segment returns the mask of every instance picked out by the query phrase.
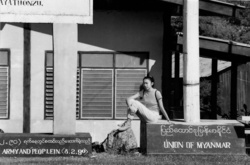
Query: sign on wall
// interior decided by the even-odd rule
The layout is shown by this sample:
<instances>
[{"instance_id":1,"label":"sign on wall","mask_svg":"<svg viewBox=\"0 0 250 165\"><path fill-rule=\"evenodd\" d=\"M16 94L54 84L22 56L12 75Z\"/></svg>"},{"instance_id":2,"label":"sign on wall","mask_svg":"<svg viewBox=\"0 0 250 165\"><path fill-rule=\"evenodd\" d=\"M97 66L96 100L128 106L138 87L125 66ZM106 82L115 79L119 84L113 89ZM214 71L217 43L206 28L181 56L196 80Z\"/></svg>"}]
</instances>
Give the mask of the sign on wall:
<instances>
[{"instance_id":1,"label":"sign on wall","mask_svg":"<svg viewBox=\"0 0 250 165\"><path fill-rule=\"evenodd\" d=\"M9 22L32 23L71 23L88 24L92 24L93 20L93 0L0 0L0 22Z\"/></svg>"},{"instance_id":2,"label":"sign on wall","mask_svg":"<svg viewBox=\"0 0 250 165\"><path fill-rule=\"evenodd\" d=\"M38 134L19 134L11 133L13 134L4 133L0 135L0 157L27 157L34 156L38 157L59 156L87 156L92 153L92 138L89 133L81 133L74 135L60 135Z\"/></svg>"},{"instance_id":3,"label":"sign on wall","mask_svg":"<svg viewBox=\"0 0 250 165\"><path fill-rule=\"evenodd\" d=\"M168 124L148 124L143 126L143 131L142 133L146 139L141 139L144 147L144 153L146 149L147 154L196 154L245 154L245 143L244 126L241 124L222 124L198 125L194 125L176 124L172 125Z\"/></svg>"}]
</instances>

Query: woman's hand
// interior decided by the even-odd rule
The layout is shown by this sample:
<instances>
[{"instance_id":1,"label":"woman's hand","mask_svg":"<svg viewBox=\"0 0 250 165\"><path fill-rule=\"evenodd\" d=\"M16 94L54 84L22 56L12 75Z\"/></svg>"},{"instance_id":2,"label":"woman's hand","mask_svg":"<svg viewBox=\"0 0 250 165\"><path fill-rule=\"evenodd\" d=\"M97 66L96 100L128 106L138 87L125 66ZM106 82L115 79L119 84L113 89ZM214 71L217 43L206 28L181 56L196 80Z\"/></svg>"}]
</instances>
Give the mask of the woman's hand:
<instances>
[{"instance_id":1,"label":"woman's hand","mask_svg":"<svg viewBox=\"0 0 250 165\"><path fill-rule=\"evenodd\" d=\"M167 119L167 120L169 124L174 125L174 123L170 120Z\"/></svg>"}]
</instances>

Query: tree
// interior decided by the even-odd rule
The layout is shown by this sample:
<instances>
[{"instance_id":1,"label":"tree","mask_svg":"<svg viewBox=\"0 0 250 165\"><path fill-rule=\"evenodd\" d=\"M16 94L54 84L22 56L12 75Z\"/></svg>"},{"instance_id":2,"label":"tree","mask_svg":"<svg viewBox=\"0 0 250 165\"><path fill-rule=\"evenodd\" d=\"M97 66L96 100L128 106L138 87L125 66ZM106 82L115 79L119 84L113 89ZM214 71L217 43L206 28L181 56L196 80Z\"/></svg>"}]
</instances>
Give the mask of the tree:
<instances>
[{"instance_id":1,"label":"tree","mask_svg":"<svg viewBox=\"0 0 250 165\"><path fill-rule=\"evenodd\" d=\"M241 5L246 7L246 9L240 11L239 16L240 17L234 18L235 17L214 16L200 16L199 21L200 21L199 26L199 34L203 36L205 36L217 38L239 42L243 43L250 44L250 1L239 1L225 0L221 0L221 1L233 3L237 5ZM183 27L182 16L174 16L176 17L172 17L172 23L171 21L172 27L174 32L182 32Z\"/></svg>"}]
</instances>

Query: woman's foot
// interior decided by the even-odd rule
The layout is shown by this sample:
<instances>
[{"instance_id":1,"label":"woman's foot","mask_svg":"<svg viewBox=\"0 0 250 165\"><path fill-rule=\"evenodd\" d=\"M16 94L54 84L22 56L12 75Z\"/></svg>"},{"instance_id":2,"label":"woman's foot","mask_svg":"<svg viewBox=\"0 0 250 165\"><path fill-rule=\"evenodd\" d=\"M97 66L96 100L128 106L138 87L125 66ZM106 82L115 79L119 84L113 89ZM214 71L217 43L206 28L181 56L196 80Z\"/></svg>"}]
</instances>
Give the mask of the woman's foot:
<instances>
[{"instance_id":1,"label":"woman's foot","mask_svg":"<svg viewBox=\"0 0 250 165\"><path fill-rule=\"evenodd\" d=\"M117 129L120 131L124 131L131 127L131 119L127 119L124 123L117 125L121 128Z\"/></svg>"}]
</instances>

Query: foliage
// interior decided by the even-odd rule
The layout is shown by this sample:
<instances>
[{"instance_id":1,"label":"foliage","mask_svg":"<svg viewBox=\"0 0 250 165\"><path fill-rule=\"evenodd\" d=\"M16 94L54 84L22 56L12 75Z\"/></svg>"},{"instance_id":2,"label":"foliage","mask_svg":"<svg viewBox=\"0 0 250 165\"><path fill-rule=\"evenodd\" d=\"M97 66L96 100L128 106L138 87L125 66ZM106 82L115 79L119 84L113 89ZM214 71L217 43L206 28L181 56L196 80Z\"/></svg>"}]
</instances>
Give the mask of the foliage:
<instances>
[{"instance_id":1,"label":"foliage","mask_svg":"<svg viewBox=\"0 0 250 165\"><path fill-rule=\"evenodd\" d=\"M232 17L218 16L199 16L199 34L202 36L206 36L233 41L248 44L250 44L250 1L232 0L219 0L225 2L232 3L246 7L246 9L240 11L237 18ZM208 111L211 111L211 84L210 80L202 80L200 86L200 99L201 109ZM183 16L173 16L171 20L171 24L174 32L182 32L183 28ZM217 101L217 105L221 105L222 99L220 93L220 88L218 85ZM218 111L220 109L218 106Z\"/></svg>"},{"instance_id":2,"label":"foliage","mask_svg":"<svg viewBox=\"0 0 250 165\"><path fill-rule=\"evenodd\" d=\"M202 110L203 108L203 110L211 112L211 104L212 106L211 101L212 101L211 98L211 80L210 80L203 78L200 82L200 106ZM221 88L218 82L217 87L217 105L221 105L220 104L222 101L221 92ZM219 107L217 107L218 109L219 111ZM221 113L219 112L218 112L219 114Z\"/></svg>"},{"instance_id":3,"label":"foliage","mask_svg":"<svg viewBox=\"0 0 250 165\"><path fill-rule=\"evenodd\" d=\"M234 41L243 43L250 44L250 1L241 1L223 0L224 2L228 2L244 6L247 8L245 9L240 11L239 14L237 18L232 17L216 16L200 16L199 21L199 31L200 35L222 39ZM182 32L183 27L182 16L174 16L176 17L172 17L172 23L171 21L172 27L174 32Z\"/></svg>"},{"instance_id":4,"label":"foliage","mask_svg":"<svg viewBox=\"0 0 250 165\"><path fill-rule=\"evenodd\" d=\"M200 82L200 105L201 109L205 109L210 111L211 105L211 81L205 80L204 80Z\"/></svg>"},{"instance_id":5,"label":"foliage","mask_svg":"<svg viewBox=\"0 0 250 165\"><path fill-rule=\"evenodd\" d=\"M223 39L235 41L239 42L241 41L240 37L239 26L234 25L229 22L229 20L219 17L213 17L209 16L211 17L200 17L200 27L199 25L200 32L199 30L200 35Z\"/></svg>"}]
</instances>

